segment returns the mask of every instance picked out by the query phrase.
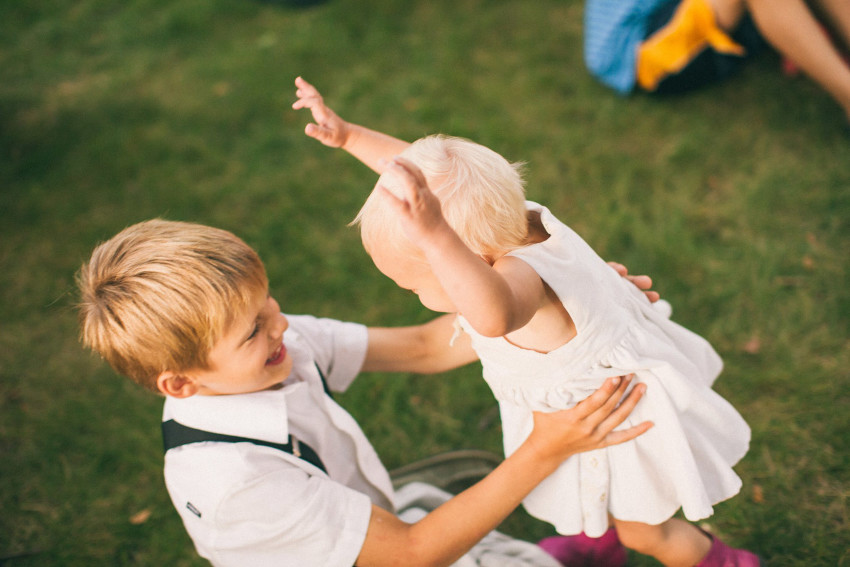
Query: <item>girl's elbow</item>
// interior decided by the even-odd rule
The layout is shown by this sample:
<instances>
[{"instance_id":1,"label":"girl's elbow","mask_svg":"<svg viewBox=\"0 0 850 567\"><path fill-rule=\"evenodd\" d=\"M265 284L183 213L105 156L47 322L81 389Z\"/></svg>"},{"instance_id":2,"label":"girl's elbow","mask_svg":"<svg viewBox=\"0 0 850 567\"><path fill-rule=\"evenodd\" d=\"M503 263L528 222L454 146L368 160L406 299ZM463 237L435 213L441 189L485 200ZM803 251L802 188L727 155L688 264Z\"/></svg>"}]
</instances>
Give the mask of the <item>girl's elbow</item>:
<instances>
[{"instance_id":1,"label":"girl's elbow","mask_svg":"<svg viewBox=\"0 0 850 567\"><path fill-rule=\"evenodd\" d=\"M507 318L491 318L491 319L484 321L477 325L473 324L473 326L478 333L486 337L496 338L497 337L501 337L519 328L519 326L515 325L511 319Z\"/></svg>"},{"instance_id":2,"label":"girl's elbow","mask_svg":"<svg viewBox=\"0 0 850 567\"><path fill-rule=\"evenodd\" d=\"M504 336L510 332L506 326L502 325L490 325L488 326L483 326L476 330L479 334L485 337L492 338L496 338Z\"/></svg>"}]
</instances>

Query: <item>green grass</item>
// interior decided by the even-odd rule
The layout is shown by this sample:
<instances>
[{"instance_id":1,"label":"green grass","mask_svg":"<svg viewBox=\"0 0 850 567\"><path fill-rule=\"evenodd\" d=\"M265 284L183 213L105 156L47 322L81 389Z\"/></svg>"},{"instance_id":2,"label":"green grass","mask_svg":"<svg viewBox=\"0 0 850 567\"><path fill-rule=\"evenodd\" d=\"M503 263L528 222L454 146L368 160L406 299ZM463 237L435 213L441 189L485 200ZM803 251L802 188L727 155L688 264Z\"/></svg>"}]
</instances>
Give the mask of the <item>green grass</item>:
<instances>
[{"instance_id":1,"label":"green grass","mask_svg":"<svg viewBox=\"0 0 850 567\"><path fill-rule=\"evenodd\" d=\"M766 53L729 82L688 96L660 99L615 96L587 75L581 57L581 1L332 1L303 10L244 0L44 1L0 4L0 510L0 565L7 566L201 565L163 488L158 425L161 401L124 380L78 346L73 274L95 244L134 222L157 216L208 223L235 231L261 252L284 310L383 325L425 321L430 315L375 270L348 224L373 182L373 175L347 155L325 148L301 133L308 116L291 111L294 77L301 74L318 86L341 116L410 139L439 131L470 137L528 165L529 192L577 229L602 255L654 276L658 288L674 305L677 320L707 337L723 355L727 368L716 386L753 425L752 450L737 468L745 482L741 495L718 506L709 523L731 543L757 550L772 566L850 566L850 292L847 285L850 242L850 145L837 107L809 81L782 77L775 57ZM464 447L500 450L496 406L475 367L436 377L364 375L341 399L368 433L389 468L441 451ZM550 535L550 528L518 512L504 529L528 539ZM130 522L139 511L151 513L144 523Z\"/></svg>"}]
</instances>

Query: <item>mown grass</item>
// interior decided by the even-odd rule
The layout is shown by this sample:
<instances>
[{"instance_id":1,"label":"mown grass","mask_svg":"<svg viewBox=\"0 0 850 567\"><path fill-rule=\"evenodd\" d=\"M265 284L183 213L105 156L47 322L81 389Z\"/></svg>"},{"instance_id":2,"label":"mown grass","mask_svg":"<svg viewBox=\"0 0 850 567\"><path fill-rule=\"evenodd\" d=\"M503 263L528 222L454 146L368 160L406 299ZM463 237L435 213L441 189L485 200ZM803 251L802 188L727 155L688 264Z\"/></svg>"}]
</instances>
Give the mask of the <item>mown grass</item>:
<instances>
[{"instance_id":1,"label":"mown grass","mask_svg":"<svg viewBox=\"0 0 850 567\"><path fill-rule=\"evenodd\" d=\"M586 75L581 58L581 2L332 0L306 9L237 0L82 0L72 3L47 0L38 3L8 2L0 6L0 502L0 562L4 565L201 565L162 486L158 423L161 401L120 378L77 344L73 274L95 244L130 224L152 217L197 221L233 230L261 252L283 310L386 325L423 321L431 315L374 269L347 223L374 182L373 174L350 158L302 136L307 117L291 110L294 76L303 75L321 88L342 116L408 139L439 131L470 137L528 165L529 194L573 225L602 255L654 276L659 290L674 304L676 319L709 338L725 358L726 370L716 387L737 406L753 427L752 451L737 468L745 482L742 495L718 506L710 525L732 543L757 550L772 565L850 565L850 365L848 267L850 200L850 148L837 107L807 80L781 77L775 57L765 53L729 82L688 96L662 99L617 97ZM498 415L476 367L437 377L364 375L341 400L358 419L389 468L441 451L466 447L499 451ZM517 513L504 529L527 539L551 534L549 527Z\"/></svg>"}]
</instances>

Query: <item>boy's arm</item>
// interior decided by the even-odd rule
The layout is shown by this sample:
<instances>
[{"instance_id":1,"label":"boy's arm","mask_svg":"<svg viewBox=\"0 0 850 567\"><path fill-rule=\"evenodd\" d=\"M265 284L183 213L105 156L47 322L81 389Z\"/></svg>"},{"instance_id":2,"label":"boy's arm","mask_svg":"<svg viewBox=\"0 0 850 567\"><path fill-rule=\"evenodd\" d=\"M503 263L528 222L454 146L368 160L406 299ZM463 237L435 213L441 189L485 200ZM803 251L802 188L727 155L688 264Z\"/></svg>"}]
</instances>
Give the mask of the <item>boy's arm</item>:
<instances>
[{"instance_id":1,"label":"boy's arm","mask_svg":"<svg viewBox=\"0 0 850 567\"><path fill-rule=\"evenodd\" d=\"M373 327L368 328L368 347L362 371L391 372L409 372L426 374L446 371L479 360L471 346L469 335L460 333L453 342L455 315L445 315L421 325L391 328Z\"/></svg>"},{"instance_id":2,"label":"boy's arm","mask_svg":"<svg viewBox=\"0 0 850 567\"><path fill-rule=\"evenodd\" d=\"M316 88L299 76L295 79L297 100L292 105L293 109L310 108L315 122L305 126L305 134L318 140L329 147L342 148L379 174L382 172L379 164L384 160L388 160L400 153L410 145L409 143L379 132L343 120L325 104L322 96Z\"/></svg>"},{"instance_id":3,"label":"boy's arm","mask_svg":"<svg viewBox=\"0 0 850 567\"><path fill-rule=\"evenodd\" d=\"M388 512L374 506L366 538L357 561L358 567L450 565L501 523L540 482L550 474L568 457L579 452L600 448L627 441L645 432L652 424L647 422L623 431L613 431L630 413L645 389L643 385L636 386L626 399L617 407L628 386L630 379L622 379L618 388L614 379L610 379L598 391L572 409L546 414L534 414L534 428L528 439L483 480L446 502L415 524L406 524Z\"/></svg>"},{"instance_id":4,"label":"boy's arm","mask_svg":"<svg viewBox=\"0 0 850 567\"><path fill-rule=\"evenodd\" d=\"M407 236L424 253L432 271L456 308L480 334L487 336L502 336L524 326L545 302L545 287L539 275L524 262L508 257L501 258L492 266L475 254L465 245L443 217L437 197L431 192L421 171L412 163L402 158L395 158L386 170L401 179L404 193L399 199L383 187L384 197L390 200L403 222Z\"/></svg>"}]
</instances>

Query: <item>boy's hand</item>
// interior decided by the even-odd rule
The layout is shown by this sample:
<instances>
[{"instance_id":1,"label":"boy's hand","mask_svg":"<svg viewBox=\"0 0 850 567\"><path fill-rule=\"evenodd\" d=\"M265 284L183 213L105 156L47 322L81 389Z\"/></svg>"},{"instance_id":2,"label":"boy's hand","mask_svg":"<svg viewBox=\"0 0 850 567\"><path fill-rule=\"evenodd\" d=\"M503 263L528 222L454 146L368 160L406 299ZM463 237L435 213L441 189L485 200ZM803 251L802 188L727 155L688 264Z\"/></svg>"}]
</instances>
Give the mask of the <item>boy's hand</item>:
<instances>
[{"instance_id":1,"label":"boy's hand","mask_svg":"<svg viewBox=\"0 0 850 567\"><path fill-rule=\"evenodd\" d=\"M628 269L623 265L616 262L608 262L608 265L614 269L620 276L625 278L638 288L643 291L648 300L653 303L658 301L661 298L659 293L650 289L652 286L652 280L649 276L643 275L633 276L628 274Z\"/></svg>"},{"instance_id":2,"label":"boy's hand","mask_svg":"<svg viewBox=\"0 0 850 567\"><path fill-rule=\"evenodd\" d=\"M330 147L341 148L347 143L351 132L350 125L338 116L324 104L323 97L316 88L301 77L295 79L297 100L292 105L293 109L309 108L315 121L305 126L305 134L318 140L323 144Z\"/></svg>"},{"instance_id":3,"label":"boy's hand","mask_svg":"<svg viewBox=\"0 0 850 567\"><path fill-rule=\"evenodd\" d=\"M645 422L624 430L615 430L629 415L645 392L646 386L639 383L626 397L625 395L634 375L610 378L597 391L573 408L550 413L534 412L534 428L528 442L534 443L539 452L546 454L554 451L560 460L565 454L569 455L619 444L630 440L644 433L654 425L650 422Z\"/></svg>"},{"instance_id":4,"label":"boy's hand","mask_svg":"<svg viewBox=\"0 0 850 567\"><path fill-rule=\"evenodd\" d=\"M380 184L379 189L390 202L402 219L405 232L410 241L420 247L426 243L430 237L444 231L452 231L442 214L441 207L439 200L430 189L424 176L419 168L411 162L401 157L396 157L387 165L385 172L397 178L401 183L401 195L397 196Z\"/></svg>"}]
</instances>

